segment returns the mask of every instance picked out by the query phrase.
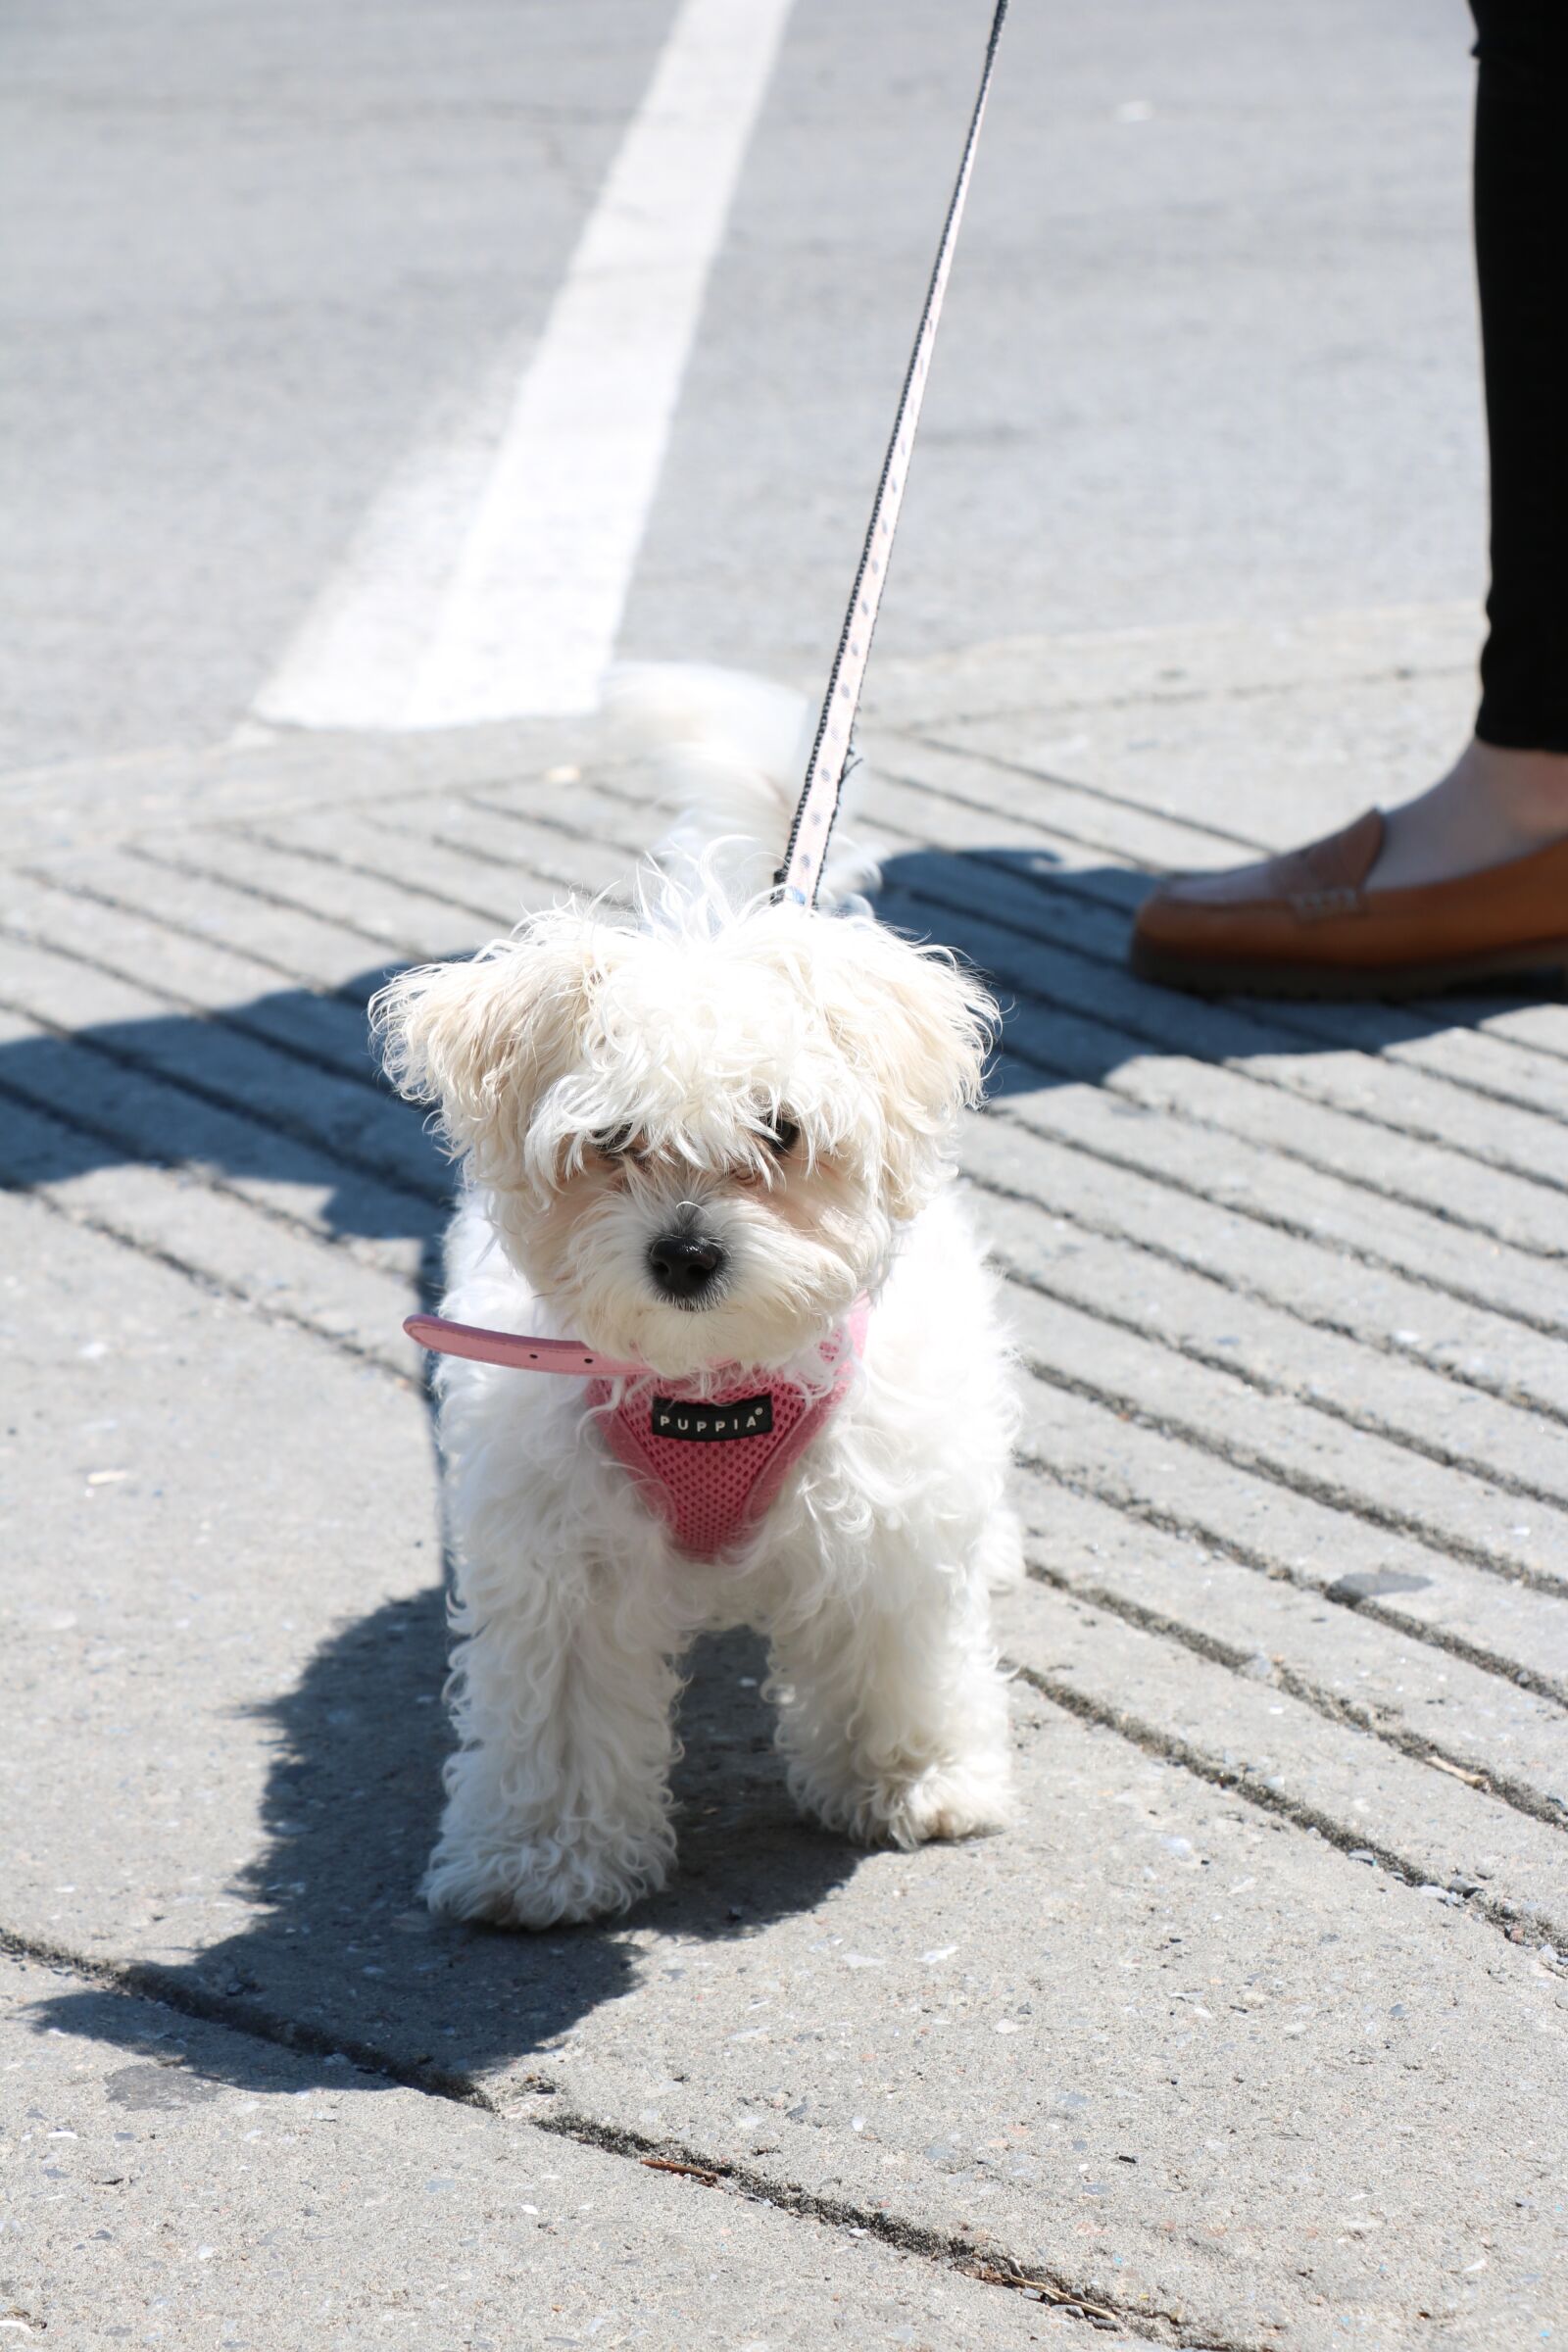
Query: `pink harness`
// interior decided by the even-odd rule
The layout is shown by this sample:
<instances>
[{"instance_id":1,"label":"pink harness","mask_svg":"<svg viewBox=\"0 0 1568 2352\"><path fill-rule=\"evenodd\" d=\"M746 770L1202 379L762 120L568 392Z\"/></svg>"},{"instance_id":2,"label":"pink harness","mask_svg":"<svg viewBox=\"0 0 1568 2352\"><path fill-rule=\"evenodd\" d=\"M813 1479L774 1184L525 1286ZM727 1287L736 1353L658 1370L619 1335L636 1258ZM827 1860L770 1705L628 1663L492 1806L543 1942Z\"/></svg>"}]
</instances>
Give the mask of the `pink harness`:
<instances>
[{"instance_id":1,"label":"pink harness","mask_svg":"<svg viewBox=\"0 0 1568 2352\"><path fill-rule=\"evenodd\" d=\"M645 1367L602 1357L579 1343L490 1331L427 1315L410 1316L403 1327L416 1343L433 1350L520 1369L559 1372L588 1377L588 1400L611 1450L635 1480L650 1507L663 1520L676 1546L695 1559L712 1559L752 1529L777 1495L787 1475L841 1403L862 1350L870 1308L862 1297L846 1324L821 1345L826 1386L806 1388L786 1379L751 1376L705 1396L693 1394L693 1384L663 1384ZM616 1402L615 1381L628 1383Z\"/></svg>"}]
</instances>

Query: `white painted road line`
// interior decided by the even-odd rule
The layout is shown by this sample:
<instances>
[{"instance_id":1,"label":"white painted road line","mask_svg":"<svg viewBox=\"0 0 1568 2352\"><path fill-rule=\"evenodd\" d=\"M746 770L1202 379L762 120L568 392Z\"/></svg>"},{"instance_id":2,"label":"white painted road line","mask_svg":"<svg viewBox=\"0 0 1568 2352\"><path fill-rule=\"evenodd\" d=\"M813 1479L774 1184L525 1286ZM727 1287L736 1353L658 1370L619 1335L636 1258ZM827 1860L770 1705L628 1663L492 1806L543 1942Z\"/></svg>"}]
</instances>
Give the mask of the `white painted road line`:
<instances>
[{"instance_id":1,"label":"white painted road line","mask_svg":"<svg viewBox=\"0 0 1568 2352\"><path fill-rule=\"evenodd\" d=\"M685 0L575 251L540 340L506 405L490 385L460 419L416 449L384 489L253 710L262 720L304 727L409 730L592 710L612 653L706 290L747 147L779 46L792 0Z\"/></svg>"}]
</instances>

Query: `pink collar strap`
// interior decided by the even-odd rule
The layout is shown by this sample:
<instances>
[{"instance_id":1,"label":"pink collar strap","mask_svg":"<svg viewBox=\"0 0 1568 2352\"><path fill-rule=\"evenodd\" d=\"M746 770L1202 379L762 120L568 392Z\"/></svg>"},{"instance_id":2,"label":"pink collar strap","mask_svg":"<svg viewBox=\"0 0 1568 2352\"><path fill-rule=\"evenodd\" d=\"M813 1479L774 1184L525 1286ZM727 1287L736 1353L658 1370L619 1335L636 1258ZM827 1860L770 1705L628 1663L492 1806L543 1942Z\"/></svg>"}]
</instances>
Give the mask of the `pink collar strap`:
<instances>
[{"instance_id":1,"label":"pink collar strap","mask_svg":"<svg viewBox=\"0 0 1568 2352\"><path fill-rule=\"evenodd\" d=\"M433 1352L523 1370L590 1377L641 1376L647 1367L607 1357L572 1339L555 1339L504 1332L466 1324L435 1315L419 1313L406 1318L402 1328L416 1344Z\"/></svg>"}]
</instances>

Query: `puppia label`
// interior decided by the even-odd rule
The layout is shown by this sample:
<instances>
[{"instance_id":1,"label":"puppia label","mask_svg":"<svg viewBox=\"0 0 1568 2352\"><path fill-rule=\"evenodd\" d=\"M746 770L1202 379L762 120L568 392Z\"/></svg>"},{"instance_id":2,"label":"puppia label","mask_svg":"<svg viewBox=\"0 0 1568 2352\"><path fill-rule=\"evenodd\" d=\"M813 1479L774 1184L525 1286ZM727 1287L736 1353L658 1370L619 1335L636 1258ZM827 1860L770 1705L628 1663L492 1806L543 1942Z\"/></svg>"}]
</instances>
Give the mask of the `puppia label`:
<instances>
[{"instance_id":1,"label":"puppia label","mask_svg":"<svg viewBox=\"0 0 1568 2352\"><path fill-rule=\"evenodd\" d=\"M676 1400L656 1396L652 1404L650 1430L654 1437L692 1442L713 1442L770 1434L773 1428L771 1396L764 1395L720 1405Z\"/></svg>"}]
</instances>

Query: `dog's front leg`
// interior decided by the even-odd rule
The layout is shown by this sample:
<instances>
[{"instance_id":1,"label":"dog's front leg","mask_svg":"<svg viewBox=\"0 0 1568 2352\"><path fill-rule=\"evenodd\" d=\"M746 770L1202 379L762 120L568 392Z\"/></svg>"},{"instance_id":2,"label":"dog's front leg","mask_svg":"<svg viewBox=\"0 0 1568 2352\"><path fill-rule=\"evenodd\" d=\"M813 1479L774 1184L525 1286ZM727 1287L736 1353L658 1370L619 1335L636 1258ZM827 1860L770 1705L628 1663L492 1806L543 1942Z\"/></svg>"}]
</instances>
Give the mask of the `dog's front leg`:
<instances>
[{"instance_id":1,"label":"dog's front leg","mask_svg":"<svg viewBox=\"0 0 1568 2352\"><path fill-rule=\"evenodd\" d=\"M469 1565L461 1579L456 1621L464 1637L454 1652L454 1716L463 1744L445 1768L447 1803L424 1887L432 1907L455 1917L538 1929L620 1911L664 1884L674 1852L667 1785L673 1746L671 1713L679 1682L670 1658L678 1636L660 1611L653 1584L593 1561L540 1561L499 1577Z\"/></svg>"},{"instance_id":2,"label":"dog's front leg","mask_svg":"<svg viewBox=\"0 0 1568 2352\"><path fill-rule=\"evenodd\" d=\"M783 1623L774 1631L769 1693L778 1707L780 1740L789 1758L789 1785L797 1801L828 1826L864 1842L886 1840L908 1848L933 1838L956 1838L1004 1827L1010 1816L1005 1682L996 1663L984 1584L952 1569L904 1575L874 1580L853 1593L828 1593L809 1615Z\"/></svg>"}]
</instances>

